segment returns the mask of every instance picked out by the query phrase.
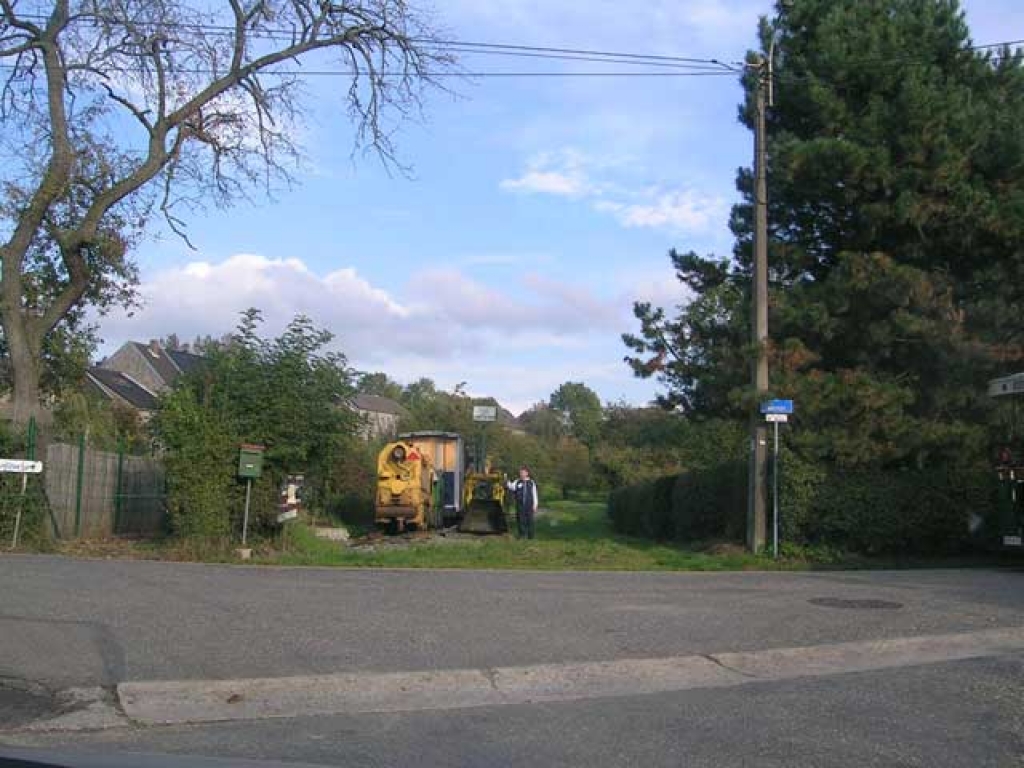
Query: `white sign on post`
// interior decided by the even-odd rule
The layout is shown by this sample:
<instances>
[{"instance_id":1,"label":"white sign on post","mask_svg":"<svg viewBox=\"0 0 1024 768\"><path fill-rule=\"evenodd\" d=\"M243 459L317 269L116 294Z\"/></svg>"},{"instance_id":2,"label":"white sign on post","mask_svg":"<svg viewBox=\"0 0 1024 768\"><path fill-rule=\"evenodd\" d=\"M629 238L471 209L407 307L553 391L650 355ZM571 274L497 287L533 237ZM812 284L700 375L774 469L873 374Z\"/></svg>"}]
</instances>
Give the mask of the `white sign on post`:
<instances>
[{"instance_id":1,"label":"white sign on post","mask_svg":"<svg viewBox=\"0 0 1024 768\"><path fill-rule=\"evenodd\" d=\"M770 423L788 423L788 414L769 413L765 415L765 420Z\"/></svg>"},{"instance_id":2,"label":"white sign on post","mask_svg":"<svg viewBox=\"0 0 1024 768\"><path fill-rule=\"evenodd\" d=\"M473 408L473 420L479 422L494 422L497 418L497 406L481 405L475 405Z\"/></svg>"},{"instance_id":3,"label":"white sign on post","mask_svg":"<svg viewBox=\"0 0 1024 768\"><path fill-rule=\"evenodd\" d=\"M43 469L43 463L40 461L35 461L15 459L0 459L0 473L40 474Z\"/></svg>"}]
</instances>

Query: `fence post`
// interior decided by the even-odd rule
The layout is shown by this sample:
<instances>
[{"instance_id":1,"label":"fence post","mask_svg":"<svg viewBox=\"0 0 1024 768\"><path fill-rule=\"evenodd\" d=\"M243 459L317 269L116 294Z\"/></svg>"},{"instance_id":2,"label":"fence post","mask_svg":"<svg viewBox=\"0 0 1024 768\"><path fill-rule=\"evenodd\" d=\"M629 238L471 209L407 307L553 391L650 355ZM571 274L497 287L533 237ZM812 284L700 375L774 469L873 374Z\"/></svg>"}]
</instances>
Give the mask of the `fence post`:
<instances>
[{"instance_id":1,"label":"fence post","mask_svg":"<svg viewBox=\"0 0 1024 768\"><path fill-rule=\"evenodd\" d=\"M26 456L27 460L34 461L36 457L37 426L35 416L31 416L28 423L26 439Z\"/></svg>"},{"instance_id":2,"label":"fence post","mask_svg":"<svg viewBox=\"0 0 1024 768\"><path fill-rule=\"evenodd\" d=\"M121 530L122 514L122 490L123 464L125 448L123 436L118 439L117 451L118 455L117 464L115 494L114 502L115 504L114 529L114 534L118 534Z\"/></svg>"},{"instance_id":3,"label":"fence post","mask_svg":"<svg viewBox=\"0 0 1024 768\"><path fill-rule=\"evenodd\" d=\"M78 449L77 466L76 491L75 512L75 537L80 539L81 533L81 518L82 500L84 476L84 464L86 444L86 439L84 431L80 436Z\"/></svg>"}]
</instances>

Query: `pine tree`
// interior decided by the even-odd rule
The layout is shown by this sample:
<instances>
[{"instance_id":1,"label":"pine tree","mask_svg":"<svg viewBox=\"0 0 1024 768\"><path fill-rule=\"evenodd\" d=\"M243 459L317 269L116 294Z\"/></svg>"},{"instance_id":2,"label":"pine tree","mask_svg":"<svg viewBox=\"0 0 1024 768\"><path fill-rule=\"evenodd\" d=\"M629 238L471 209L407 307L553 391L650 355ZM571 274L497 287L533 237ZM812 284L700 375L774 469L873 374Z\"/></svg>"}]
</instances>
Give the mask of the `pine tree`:
<instances>
[{"instance_id":1,"label":"pine tree","mask_svg":"<svg viewBox=\"0 0 1024 768\"><path fill-rule=\"evenodd\" d=\"M1020 366L1024 356L1024 127L1024 61L1019 51L974 47L959 3L954 0L791 0L777 4L775 21L760 24L763 45L776 35L775 106L768 115L768 147L771 379L773 391L799 399L802 449L810 455L850 465L870 463L904 464L980 458L984 454L986 414L985 379ZM741 417L750 410L749 278L752 235L752 171L742 168L736 181L744 199L730 218L736 241L732 261L672 252L674 268L696 297L674 317L648 305L635 306L641 333L623 337L635 355L627 359L639 376L660 375L669 390L662 400L700 415ZM747 74L740 121L753 125L753 78Z\"/></svg>"}]
</instances>

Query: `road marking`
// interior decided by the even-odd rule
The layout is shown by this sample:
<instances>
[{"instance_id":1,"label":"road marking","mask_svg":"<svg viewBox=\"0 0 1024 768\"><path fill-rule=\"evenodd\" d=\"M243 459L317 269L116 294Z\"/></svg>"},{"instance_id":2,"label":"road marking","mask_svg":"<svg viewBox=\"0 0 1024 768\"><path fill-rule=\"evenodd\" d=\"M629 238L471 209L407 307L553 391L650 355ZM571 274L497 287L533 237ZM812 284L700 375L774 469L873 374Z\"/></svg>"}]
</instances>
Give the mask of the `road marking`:
<instances>
[{"instance_id":1,"label":"road marking","mask_svg":"<svg viewBox=\"0 0 1024 768\"><path fill-rule=\"evenodd\" d=\"M150 725L296 717L318 715L420 711L602 698L731 686L920 665L1024 652L1024 626L942 635L895 638L818 646L660 658L553 664L483 669L458 669L386 673L353 673L252 679L125 682L116 687L123 713L137 724Z\"/></svg>"}]
</instances>

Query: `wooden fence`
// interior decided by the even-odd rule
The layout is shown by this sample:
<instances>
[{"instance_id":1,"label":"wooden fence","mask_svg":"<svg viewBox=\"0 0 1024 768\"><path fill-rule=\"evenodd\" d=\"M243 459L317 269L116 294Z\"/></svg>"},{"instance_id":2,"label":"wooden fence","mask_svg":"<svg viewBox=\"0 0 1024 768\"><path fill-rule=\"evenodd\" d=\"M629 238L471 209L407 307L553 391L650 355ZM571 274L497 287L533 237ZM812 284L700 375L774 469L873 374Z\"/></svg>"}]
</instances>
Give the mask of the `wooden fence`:
<instances>
[{"instance_id":1,"label":"wooden fence","mask_svg":"<svg viewBox=\"0 0 1024 768\"><path fill-rule=\"evenodd\" d=\"M166 518L165 474L162 463L157 459L96 450L87 447L54 443L47 447L44 468L45 489L57 535L63 539L101 537L115 534L153 535L163 530Z\"/></svg>"}]
</instances>

